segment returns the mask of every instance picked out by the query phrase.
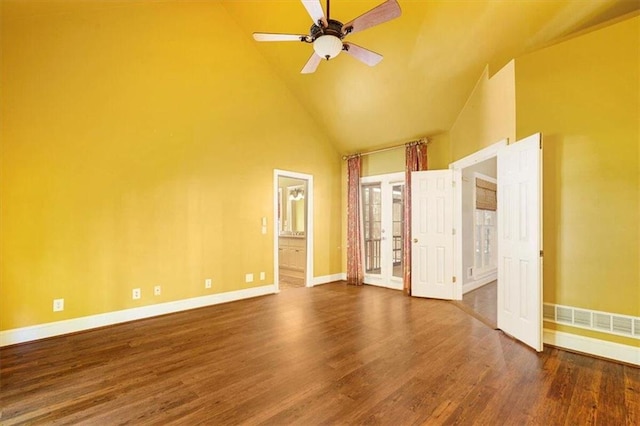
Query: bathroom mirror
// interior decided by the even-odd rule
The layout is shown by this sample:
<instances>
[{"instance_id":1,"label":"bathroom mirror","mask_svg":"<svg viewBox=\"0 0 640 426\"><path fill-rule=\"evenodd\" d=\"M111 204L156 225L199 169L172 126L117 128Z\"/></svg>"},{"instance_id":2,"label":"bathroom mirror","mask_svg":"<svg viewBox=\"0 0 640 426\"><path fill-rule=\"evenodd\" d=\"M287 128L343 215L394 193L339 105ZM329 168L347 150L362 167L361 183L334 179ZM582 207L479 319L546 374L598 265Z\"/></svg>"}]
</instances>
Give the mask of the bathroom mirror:
<instances>
[{"instance_id":1,"label":"bathroom mirror","mask_svg":"<svg viewBox=\"0 0 640 426\"><path fill-rule=\"evenodd\" d=\"M280 234L304 235L305 229L306 190L306 185L301 184L299 185L292 185L284 187L279 191L280 203Z\"/></svg>"}]
</instances>

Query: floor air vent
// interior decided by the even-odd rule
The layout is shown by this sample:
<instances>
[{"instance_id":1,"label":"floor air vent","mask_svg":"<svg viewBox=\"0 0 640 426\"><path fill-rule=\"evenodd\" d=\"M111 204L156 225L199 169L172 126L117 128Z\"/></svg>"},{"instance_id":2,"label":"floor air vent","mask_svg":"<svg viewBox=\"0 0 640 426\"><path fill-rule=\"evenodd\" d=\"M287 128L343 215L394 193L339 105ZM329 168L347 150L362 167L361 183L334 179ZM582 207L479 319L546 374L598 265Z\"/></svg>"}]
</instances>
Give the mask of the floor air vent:
<instances>
[{"instance_id":1,"label":"floor air vent","mask_svg":"<svg viewBox=\"0 0 640 426\"><path fill-rule=\"evenodd\" d=\"M556 320L559 322L567 323L571 324L573 321L573 309L565 307L557 306L556 309Z\"/></svg>"},{"instance_id":2,"label":"floor air vent","mask_svg":"<svg viewBox=\"0 0 640 426\"><path fill-rule=\"evenodd\" d=\"M579 309L574 309L574 323L580 325L584 327L590 327L592 326L592 322L591 317L592 317L591 312Z\"/></svg>"},{"instance_id":3,"label":"floor air vent","mask_svg":"<svg viewBox=\"0 0 640 426\"><path fill-rule=\"evenodd\" d=\"M612 330L619 333L630 336L633 335L633 320L630 318L614 316L612 319Z\"/></svg>"},{"instance_id":4,"label":"floor air vent","mask_svg":"<svg viewBox=\"0 0 640 426\"><path fill-rule=\"evenodd\" d=\"M544 320L555 321L555 307L554 305L544 304L543 307L543 316Z\"/></svg>"},{"instance_id":5,"label":"floor air vent","mask_svg":"<svg viewBox=\"0 0 640 426\"><path fill-rule=\"evenodd\" d=\"M608 314L594 313L594 325L596 329L604 331L608 331L611 330L611 320L612 316Z\"/></svg>"},{"instance_id":6,"label":"floor air vent","mask_svg":"<svg viewBox=\"0 0 640 426\"><path fill-rule=\"evenodd\" d=\"M640 317L634 317L572 307L568 306L551 304L543 304L543 318L545 321L587 329L618 335L640 339Z\"/></svg>"}]
</instances>

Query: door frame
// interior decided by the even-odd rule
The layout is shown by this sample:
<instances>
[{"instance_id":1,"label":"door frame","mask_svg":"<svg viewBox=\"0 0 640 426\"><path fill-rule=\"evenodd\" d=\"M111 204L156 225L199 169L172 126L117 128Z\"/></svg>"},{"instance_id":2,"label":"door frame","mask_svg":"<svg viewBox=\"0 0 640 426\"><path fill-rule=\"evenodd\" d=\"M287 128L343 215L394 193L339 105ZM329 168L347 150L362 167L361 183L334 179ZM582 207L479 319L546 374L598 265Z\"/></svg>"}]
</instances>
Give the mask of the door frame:
<instances>
[{"instance_id":1,"label":"door frame","mask_svg":"<svg viewBox=\"0 0 640 426\"><path fill-rule=\"evenodd\" d=\"M462 300L463 292L462 293L463 273L463 252L462 229L462 186L461 177L463 169L492 158L497 157L499 150L508 145L508 139L504 138L498 142L484 148L450 164L449 168L454 171L454 178L453 208L454 216L453 221L455 233L454 237L453 260L454 273L457 278L454 288L454 296L455 300Z\"/></svg>"},{"instance_id":2,"label":"door frame","mask_svg":"<svg viewBox=\"0 0 640 426\"><path fill-rule=\"evenodd\" d=\"M406 180L405 172L393 172L390 173L368 176L361 177L359 181L360 189L360 221L361 231L364 231L364 222L363 211L364 205L362 201L362 185L367 184L381 182L381 190L383 185L391 186L395 183L401 182L405 187L405 198L406 196ZM361 247L363 247L362 260L364 275L363 282L366 284L398 290L402 290L403 286L402 278L393 277L393 270L390 271L388 283L385 283L382 274L380 279L367 279L367 275L371 278L373 274L366 274L364 250L365 245L364 238L364 232L361 232ZM389 206L389 210L392 210L393 205Z\"/></svg>"},{"instance_id":3,"label":"door frame","mask_svg":"<svg viewBox=\"0 0 640 426\"><path fill-rule=\"evenodd\" d=\"M279 178L282 177L303 180L307 182L306 198L305 221L306 260L305 265L305 287L311 287L314 285L313 278L313 263L314 255L313 251L314 243L314 223L313 219L314 203L314 194L313 175L297 172L278 169L274 169L273 180L273 222L274 274L274 284L276 293L280 293L279 280L279 229L277 229L277 222L279 203Z\"/></svg>"}]
</instances>

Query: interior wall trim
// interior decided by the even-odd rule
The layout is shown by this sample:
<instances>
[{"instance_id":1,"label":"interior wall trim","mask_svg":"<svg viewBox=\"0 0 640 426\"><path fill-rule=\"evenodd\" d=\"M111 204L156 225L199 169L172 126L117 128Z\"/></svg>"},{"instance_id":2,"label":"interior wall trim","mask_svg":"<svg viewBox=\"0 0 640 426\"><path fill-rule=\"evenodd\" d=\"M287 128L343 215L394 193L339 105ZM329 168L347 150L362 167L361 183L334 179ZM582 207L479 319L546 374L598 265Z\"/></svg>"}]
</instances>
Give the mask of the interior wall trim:
<instances>
[{"instance_id":1,"label":"interior wall trim","mask_svg":"<svg viewBox=\"0 0 640 426\"><path fill-rule=\"evenodd\" d=\"M144 306L123 310L59 321L15 329L0 331L0 347L33 341L56 336L88 330L101 327L167 314L234 301L277 293L274 284L262 286L222 293Z\"/></svg>"},{"instance_id":2,"label":"interior wall trim","mask_svg":"<svg viewBox=\"0 0 640 426\"><path fill-rule=\"evenodd\" d=\"M346 281L346 274L342 273L337 273L339 274L334 274L316 277L314 277L313 282L313 286L331 283L334 282L344 280Z\"/></svg>"},{"instance_id":3,"label":"interior wall trim","mask_svg":"<svg viewBox=\"0 0 640 426\"><path fill-rule=\"evenodd\" d=\"M587 337L545 328L543 331L543 342L548 345L589 355L605 358L638 366L640 366L640 347L636 347Z\"/></svg>"},{"instance_id":4,"label":"interior wall trim","mask_svg":"<svg viewBox=\"0 0 640 426\"><path fill-rule=\"evenodd\" d=\"M377 282L374 280L368 280L366 274L365 275L363 282L364 284L393 290L403 290L403 282L401 281L391 281L387 283L383 282Z\"/></svg>"},{"instance_id":5,"label":"interior wall trim","mask_svg":"<svg viewBox=\"0 0 640 426\"><path fill-rule=\"evenodd\" d=\"M496 271L488 273L489 274L478 279L473 280L463 284L462 289L463 295L469 292L479 288L485 285L497 280L497 268Z\"/></svg>"}]
</instances>

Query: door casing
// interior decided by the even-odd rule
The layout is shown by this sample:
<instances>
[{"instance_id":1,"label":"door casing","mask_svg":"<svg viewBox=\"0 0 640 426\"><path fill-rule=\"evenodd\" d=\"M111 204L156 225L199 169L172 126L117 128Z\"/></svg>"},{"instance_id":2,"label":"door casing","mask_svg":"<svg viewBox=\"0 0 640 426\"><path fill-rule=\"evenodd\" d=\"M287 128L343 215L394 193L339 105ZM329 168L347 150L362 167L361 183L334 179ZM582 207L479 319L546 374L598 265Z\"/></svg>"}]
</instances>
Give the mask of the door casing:
<instances>
[{"instance_id":1,"label":"door casing","mask_svg":"<svg viewBox=\"0 0 640 426\"><path fill-rule=\"evenodd\" d=\"M497 143L483 149L451 164L450 168L454 170L454 180L458 178L454 186L454 227L457 231L454 235L454 270L457 277L463 277L462 248L462 191L460 178L462 169L498 156L498 152L506 149L509 140L505 139ZM534 314L534 322L539 323L539 337L532 339L524 339L518 336L520 331L514 333L515 337L538 351L542 351L542 256L539 260L539 280L538 287L539 294L532 295L539 303L539 308ZM542 185L540 180L538 209L540 209L538 229L540 233L539 238L540 253L542 253L542 224L541 219L542 199L541 195ZM455 283L456 299L462 300L462 278ZM536 134L522 140L537 139L537 142L541 141L541 134ZM502 329L507 328L503 322L501 325L501 313L498 312L498 327ZM500 189L500 168L498 168L498 184ZM500 227L500 207L498 213L498 227ZM500 297L498 297L498 310L501 309ZM540 179L542 179L542 166L540 161ZM498 279L498 291L500 291L500 278ZM498 277L501 276L499 267ZM499 242L499 252L501 243Z\"/></svg>"},{"instance_id":2,"label":"door casing","mask_svg":"<svg viewBox=\"0 0 640 426\"><path fill-rule=\"evenodd\" d=\"M454 217L453 219L455 232L454 237L453 262L454 273L457 278L454 289L455 300L462 300L463 293L462 289L463 277L463 251L462 228L462 185L461 178L463 169L474 165L495 157L497 157L499 150L508 145L508 139L504 139L450 164L449 168L454 171L454 185L453 204Z\"/></svg>"}]
</instances>

